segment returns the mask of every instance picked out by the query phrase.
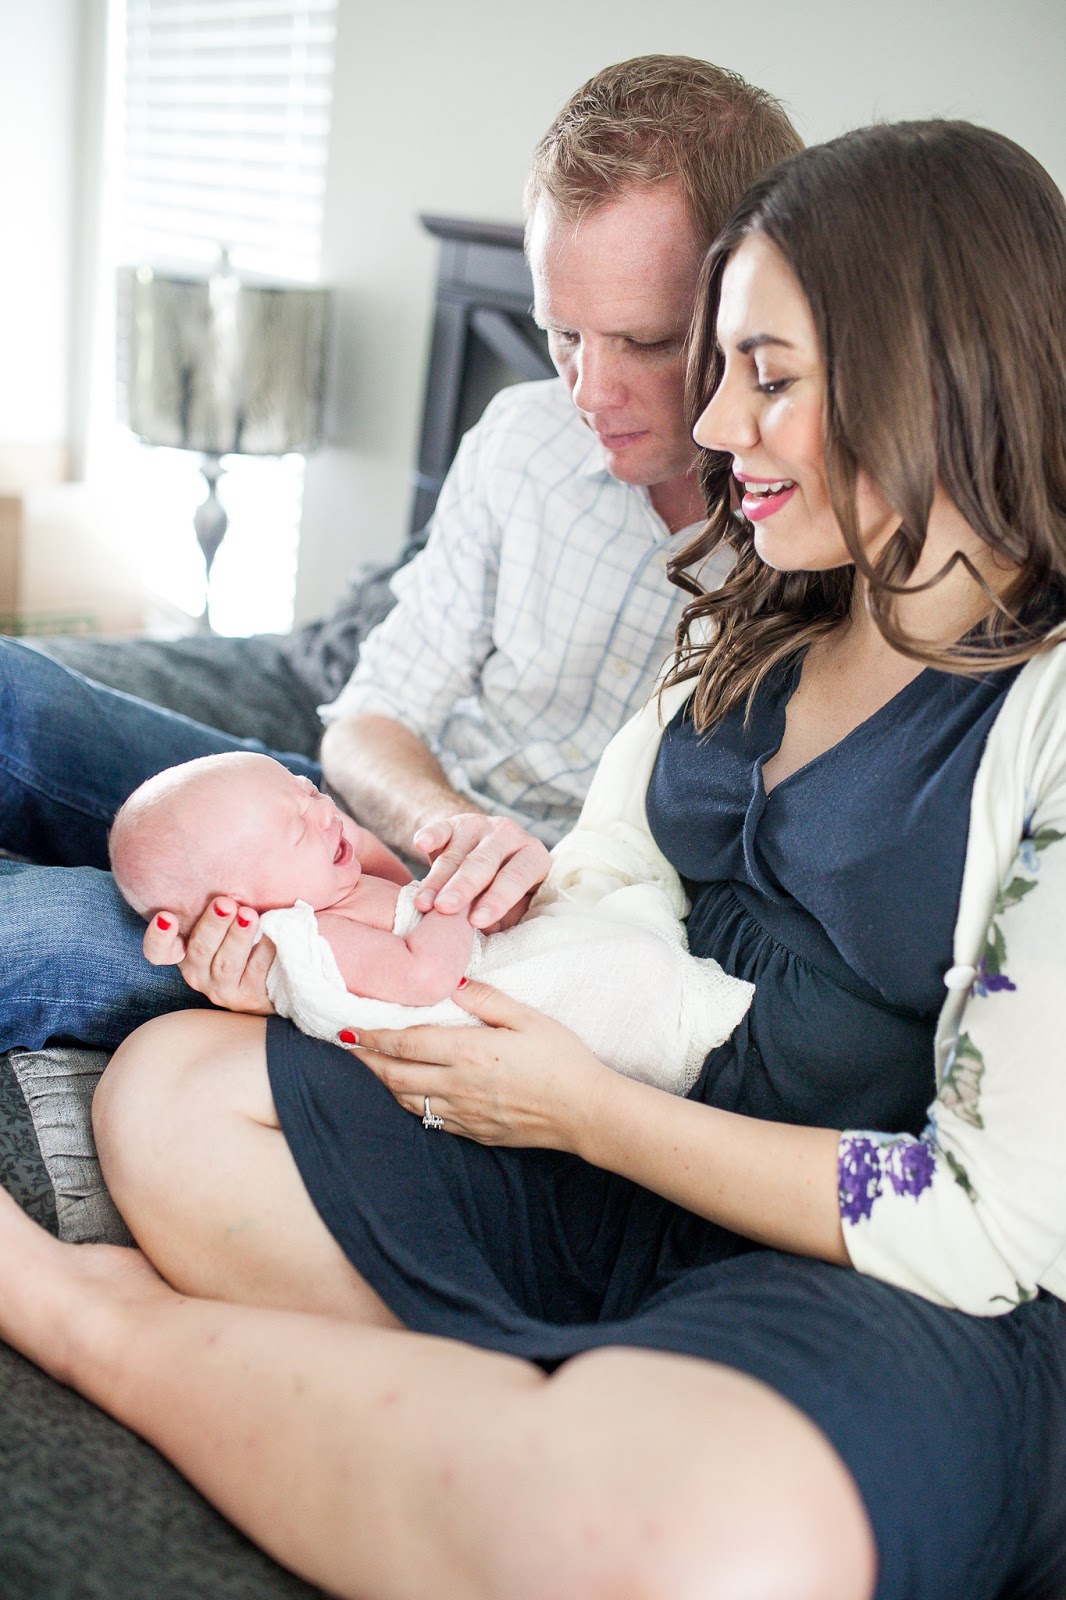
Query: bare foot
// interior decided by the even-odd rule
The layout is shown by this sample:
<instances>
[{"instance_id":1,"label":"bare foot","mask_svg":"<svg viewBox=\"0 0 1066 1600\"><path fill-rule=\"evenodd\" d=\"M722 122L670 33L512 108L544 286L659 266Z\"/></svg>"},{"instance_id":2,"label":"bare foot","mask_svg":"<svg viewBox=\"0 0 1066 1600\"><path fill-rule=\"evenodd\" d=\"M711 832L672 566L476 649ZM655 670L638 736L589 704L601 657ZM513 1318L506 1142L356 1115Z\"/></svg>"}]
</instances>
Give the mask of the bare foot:
<instances>
[{"instance_id":1,"label":"bare foot","mask_svg":"<svg viewBox=\"0 0 1066 1600\"><path fill-rule=\"evenodd\" d=\"M60 1242L30 1219L6 1191L0 1188L0 1336L61 1382L86 1389L86 1366L107 1358L123 1313L178 1298L138 1250L105 1245L73 1245Z\"/></svg>"}]
</instances>

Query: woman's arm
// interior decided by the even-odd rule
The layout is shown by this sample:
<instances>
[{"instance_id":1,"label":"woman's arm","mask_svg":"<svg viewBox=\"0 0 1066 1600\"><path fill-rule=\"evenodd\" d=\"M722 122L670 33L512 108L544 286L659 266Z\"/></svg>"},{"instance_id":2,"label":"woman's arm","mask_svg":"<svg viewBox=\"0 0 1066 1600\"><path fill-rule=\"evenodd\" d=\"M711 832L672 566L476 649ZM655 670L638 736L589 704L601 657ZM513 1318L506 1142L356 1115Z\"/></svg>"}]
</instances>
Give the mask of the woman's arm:
<instances>
[{"instance_id":1,"label":"woman's arm","mask_svg":"<svg viewBox=\"0 0 1066 1600\"><path fill-rule=\"evenodd\" d=\"M919 1139L848 1130L840 1142L841 1199L847 1248L856 1267L946 1305L981 1315L994 1315L1035 1296L1041 1284L1066 1289L1066 996L1063 979L1066 950L1066 805L1053 816L1037 813L1000 891L960 1023L926 1129Z\"/></svg>"},{"instance_id":2,"label":"woman's arm","mask_svg":"<svg viewBox=\"0 0 1066 1600\"><path fill-rule=\"evenodd\" d=\"M838 1132L758 1120L674 1096L612 1073L598 1100L595 1119L587 1127L577 1153L592 1164L614 1171L711 1221L762 1244L839 1264L849 1264L839 1214L837 1187Z\"/></svg>"},{"instance_id":3,"label":"woman's arm","mask_svg":"<svg viewBox=\"0 0 1066 1600\"><path fill-rule=\"evenodd\" d=\"M774 1247L846 1264L837 1201L837 1132L757 1121L673 1096L615 1073L601 1064L567 1028L479 983L471 983L456 999L489 1026L481 1029L424 1028L364 1034L356 1050L406 1108L421 1116L427 1094L447 1130L489 1144L566 1149L594 1164L630 1178L707 1219Z\"/></svg>"}]
</instances>

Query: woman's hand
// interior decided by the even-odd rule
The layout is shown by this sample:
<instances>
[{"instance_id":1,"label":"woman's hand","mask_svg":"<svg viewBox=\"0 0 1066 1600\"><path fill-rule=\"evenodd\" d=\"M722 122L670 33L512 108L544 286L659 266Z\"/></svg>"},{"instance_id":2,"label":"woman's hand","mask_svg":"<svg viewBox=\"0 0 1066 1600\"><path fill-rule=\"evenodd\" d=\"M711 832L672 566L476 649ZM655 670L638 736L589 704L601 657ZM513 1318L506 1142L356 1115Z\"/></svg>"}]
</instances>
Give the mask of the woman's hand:
<instances>
[{"instance_id":1,"label":"woman's hand","mask_svg":"<svg viewBox=\"0 0 1066 1600\"><path fill-rule=\"evenodd\" d=\"M416 897L417 908L423 912L434 909L446 914L468 912L471 925L485 932L495 932L514 925L524 914L535 891L546 876L550 862L547 847L510 819L465 812L423 826L414 836L413 843L433 864Z\"/></svg>"},{"instance_id":2,"label":"woman's hand","mask_svg":"<svg viewBox=\"0 0 1066 1600\"><path fill-rule=\"evenodd\" d=\"M587 1131L596 1120L599 1095L615 1076L567 1028L484 984L469 981L454 996L458 1004L488 1025L484 1027L416 1027L403 1030L364 1032L351 1048L385 1085L404 1108L421 1119L428 1096L433 1114L443 1118L444 1130L489 1145L548 1148L579 1153L588 1145Z\"/></svg>"},{"instance_id":3,"label":"woman's hand","mask_svg":"<svg viewBox=\"0 0 1066 1600\"><path fill-rule=\"evenodd\" d=\"M275 956L275 946L265 937L254 945L258 922L257 912L221 895L211 903L184 941L177 932L177 916L165 911L158 913L149 924L143 940L144 957L154 965L178 964L186 984L222 1009L261 1015L273 1015L274 1008L266 993L266 976Z\"/></svg>"},{"instance_id":4,"label":"woman's hand","mask_svg":"<svg viewBox=\"0 0 1066 1600\"><path fill-rule=\"evenodd\" d=\"M395 1032L367 1032L351 1047L407 1110L422 1119L427 1096L433 1115L443 1119L443 1131L493 1146L534 1147L567 1151L600 1168L618 1174L709 1221L771 1247L847 1266L849 1262L839 1215L837 1154L840 1136L836 1130L765 1121L668 1093L606 1068L566 1027L475 981L456 991L457 1002L488 1025L482 1028L419 1027Z\"/></svg>"}]
</instances>

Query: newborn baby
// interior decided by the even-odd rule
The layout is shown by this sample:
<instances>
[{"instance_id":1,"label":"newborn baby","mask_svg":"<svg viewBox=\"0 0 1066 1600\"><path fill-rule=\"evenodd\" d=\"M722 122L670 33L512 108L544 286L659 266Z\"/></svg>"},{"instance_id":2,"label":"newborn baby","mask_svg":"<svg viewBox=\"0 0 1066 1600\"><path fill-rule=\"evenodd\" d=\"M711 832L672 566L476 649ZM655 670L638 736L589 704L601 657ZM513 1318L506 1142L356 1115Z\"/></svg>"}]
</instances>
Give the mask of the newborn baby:
<instances>
[{"instance_id":1,"label":"newborn baby","mask_svg":"<svg viewBox=\"0 0 1066 1600\"><path fill-rule=\"evenodd\" d=\"M415 909L416 884L391 881L372 870L396 858L309 782L264 755L236 752L197 759L157 774L134 792L117 813L110 834L111 865L121 894L146 919L165 909L175 913L184 936L214 898L224 894L262 914L261 928L277 948L267 987L276 1010L315 1036L335 1041L342 1028L400 1027L420 1023L479 1025L450 998L463 976L476 976L569 1026L606 1064L679 1094L690 1088L708 1051L729 1036L749 1006L753 986L727 976L715 962L689 955L682 926L661 891L644 883L616 889L590 908L541 897L518 927L487 936L475 932L465 917Z\"/></svg>"},{"instance_id":2,"label":"newborn baby","mask_svg":"<svg viewBox=\"0 0 1066 1600\"><path fill-rule=\"evenodd\" d=\"M474 932L464 918L430 911L406 939L393 934L400 884L364 871L364 863L386 855L379 841L343 813L305 777L296 775L269 757L240 752L200 758L161 772L137 789L117 812L109 838L112 869L121 894L145 918L165 908L176 913L184 937L215 896L227 895L261 913L305 901L317 915L319 933L329 942L346 985L360 994L416 1006L437 1002L455 989L470 959Z\"/></svg>"}]
</instances>

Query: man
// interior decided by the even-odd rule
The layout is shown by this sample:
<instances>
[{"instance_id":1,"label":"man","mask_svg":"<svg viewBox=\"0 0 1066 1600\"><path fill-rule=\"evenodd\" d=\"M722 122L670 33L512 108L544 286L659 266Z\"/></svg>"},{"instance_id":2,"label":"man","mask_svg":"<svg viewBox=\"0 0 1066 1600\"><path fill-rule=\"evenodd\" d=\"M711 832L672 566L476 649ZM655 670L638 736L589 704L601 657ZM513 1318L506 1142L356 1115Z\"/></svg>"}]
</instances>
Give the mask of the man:
<instances>
[{"instance_id":1,"label":"man","mask_svg":"<svg viewBox=\"0 0 1066 1600\"><path fill-rule=\"evenodd\" d=\"M349 686L327 711L321 762L327 779L361 821L402 852L437 855L424 905L473 848L476 853L435 901L441 909L457 909L484 887L515 848L515 821L551 845L573 823L603 746L644 700L671 646L682 599L665 577L665 562L703 514L684 406L683 350L701 257L743 189L774 161L800 148L798 137L774 100L724 70L689 58L649 56L607 68L572 96L535 150L526 195L527 246L534 283L534 311L563 382L523 385L500 396L466 442L445 487L427 550L393 580L398 606L368 639ZM491 926L502 912L503 885L472 911L475 924ZM492 819L479 824L472 803Z\"/></svg>"},{"instance_id":2,"label":"man","mask_svg":"<svg viewBox=\"0 0 1066 1600\"><path fill-rule=\"evenodd\" d=\"M777 102L728 72L688 58L652 56L608 68L571 98L536 150L526 200L536 318L546 329L562 382L519 386L499 396L465 442L444 488L427 549L396 577L397 607L366 643L353 677L326 716L321 771L359 820L404 854L434 858L424 899L489 927L515 905L536 873L521 823L549 844L571 825L604 744L644 699L670 648L682 598L665 577L665 561L702 515L683 400L683 347L701 255L743 188L771 163L800 147ZM180 961L187 981L217 1003L260 1010L269 948L250 953L255 930L228 914L201 924L186 951L170 928L150 926L144 951L165 969L153 974L131 954L132 923L102 876L62 875L2 862L4 1027L0 1045L37 1043L55 1032L110 1046L147 1014L193 1000L166 963ZM0 842L41 862L102 866L105 825L120 802L151 770L235 743L226 736L87 685L35 655L8 646L0 660ZM317 777L315 766L292 756L288 764Z\"/></svg>"}]
</instances>

